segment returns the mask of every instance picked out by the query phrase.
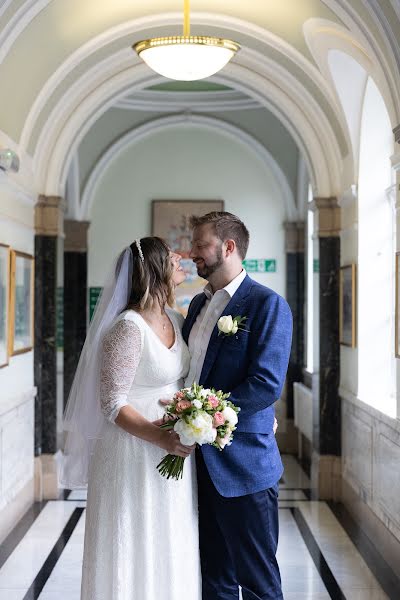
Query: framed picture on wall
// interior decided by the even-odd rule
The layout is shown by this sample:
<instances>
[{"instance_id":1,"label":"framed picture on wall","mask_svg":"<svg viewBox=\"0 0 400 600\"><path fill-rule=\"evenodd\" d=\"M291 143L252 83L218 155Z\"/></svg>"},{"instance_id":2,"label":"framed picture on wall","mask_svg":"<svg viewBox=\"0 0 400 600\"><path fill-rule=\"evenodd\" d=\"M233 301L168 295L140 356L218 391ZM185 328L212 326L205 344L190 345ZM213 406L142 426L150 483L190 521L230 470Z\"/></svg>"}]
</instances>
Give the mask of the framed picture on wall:
<instances>
[{"instance_id":1,"label":"framed picture on wall","mask_svg":"<svg viewBox=\"0 0 400 600\"><path fill-rule=\"evenodd\" d=\"M400 359L400 252L396 252L395 271L395 356Z\"/></svg>"},{"instance_id":2,"label":"framed picture on wall","mask_svg":"<svg viewBox=\"0 0 400 600\"><path fill-rule=\"evenodd\" d=\"M186 280L177 288L176 297L177 308L182 314L186 315L191 299L202 290L206 283L203 279L198 276L195 265L189 257L192 233L189 220L192 215L201 216L212 211L224 211L224 204L223 200L209 200L205 201L195 200L185 200L181 201L169 200L153 200L152 207L152 234L165 239L170 248L182 256L181 264L186 274Z\"/></svg>"},{"instance_id":3,"label":"framed picture on wall","mask_svg":"<svg viewBox=\"0 0 400 600\"><path fill-rule=\"evenodd\" d=\"M9 337L10 303L10 248L8 245L0 244L0 368L8 365L9 361Z\"/></svg>"},{"instance_id":4,"label":"framed picture on wall","mask_svg":"<svg viewBox=\"0 0 400 600\"><path fill-rule=\"evenodd\" d=\"M353 348L356 348L356 264L351 264L340 268L340 289L339 296L340 300L339 315L339 338L340 344Z\"/></svg>"},{"instance_id":5,"label":"framed picture on wall","mask_svg":"<svg viewBox=\"0 0 400 600\"><path fill-rule=\"evenodd\" d=\"M32 256L27 254L16 251L11 251L11 282L10 305L10 354L15 355L30 351L33 347L34 305L34 260Z\"/></svg>"}]
</instances>

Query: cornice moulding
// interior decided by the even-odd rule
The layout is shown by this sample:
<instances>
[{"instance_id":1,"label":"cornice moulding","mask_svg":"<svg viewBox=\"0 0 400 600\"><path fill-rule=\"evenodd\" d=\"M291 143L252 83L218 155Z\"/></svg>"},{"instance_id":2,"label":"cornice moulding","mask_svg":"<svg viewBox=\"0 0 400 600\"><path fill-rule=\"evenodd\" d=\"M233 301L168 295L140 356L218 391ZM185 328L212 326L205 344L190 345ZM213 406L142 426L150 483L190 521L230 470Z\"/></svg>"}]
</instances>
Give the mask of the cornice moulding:
<instances>
[{"instance_id":1,"label":"cornice moulding","mask_svg":"<svg viewBox=\"0 0 400 600\"><path fill-rule=\"evenodd\" d=\"M236 110L234 111L260 108L260 104L253 99L245 96L236 92L170 92L150 91L144 90L137 92L136 96L123 98L116 103L115 107L119 109L163 112L190 110L194 112L210 112Z\"/></svg>"}]
</instances>

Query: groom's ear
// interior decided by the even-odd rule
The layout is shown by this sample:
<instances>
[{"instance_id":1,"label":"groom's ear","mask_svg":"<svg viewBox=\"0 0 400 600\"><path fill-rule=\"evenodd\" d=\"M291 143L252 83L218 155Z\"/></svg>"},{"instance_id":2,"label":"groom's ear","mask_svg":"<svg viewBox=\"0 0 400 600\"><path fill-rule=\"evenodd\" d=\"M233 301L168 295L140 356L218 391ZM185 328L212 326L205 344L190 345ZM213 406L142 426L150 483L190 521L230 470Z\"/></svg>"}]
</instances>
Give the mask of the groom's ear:
<instances>
[{"instance_id":1,"label":"groom's ear","mask_svg":"<svg viewBox=\"0 0 400 600\"><path fill-rule=\"evenodd\" d=\"M225 249L226 255L227 257L233 254L236 250L236 244L234 240L230 239L229 239L225 241Z\"/></svg>"}]
</instances>

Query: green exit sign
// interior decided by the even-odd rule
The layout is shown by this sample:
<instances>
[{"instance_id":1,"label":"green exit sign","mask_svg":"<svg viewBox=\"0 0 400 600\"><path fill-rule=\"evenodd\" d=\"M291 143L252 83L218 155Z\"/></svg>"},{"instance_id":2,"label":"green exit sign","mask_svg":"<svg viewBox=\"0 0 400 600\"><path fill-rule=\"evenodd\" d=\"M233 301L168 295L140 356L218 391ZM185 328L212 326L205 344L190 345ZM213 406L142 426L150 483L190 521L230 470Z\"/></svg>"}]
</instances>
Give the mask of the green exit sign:
<instances>
[{"instance_id":1,"label":"green exit sign","mask_svg":"<svg viewBox=\"0 0 400 600\"><path fill-rule=\"evenodd\" d=\"M243 261L243 265L247 272L254 273L275 273L277 269L277 259L247 259Z\"/></svg>"},{"instance_id":2,"label":"green exit sign","mask_svg":"<svg viewBox=\"0 0 400 600\"><path fill-rule=\"evenodd\" d=\"M89 318L91 322L95 310L98 299L103 288L99 287L90 287L89 290Z\"/></svg>"}]
</instances>

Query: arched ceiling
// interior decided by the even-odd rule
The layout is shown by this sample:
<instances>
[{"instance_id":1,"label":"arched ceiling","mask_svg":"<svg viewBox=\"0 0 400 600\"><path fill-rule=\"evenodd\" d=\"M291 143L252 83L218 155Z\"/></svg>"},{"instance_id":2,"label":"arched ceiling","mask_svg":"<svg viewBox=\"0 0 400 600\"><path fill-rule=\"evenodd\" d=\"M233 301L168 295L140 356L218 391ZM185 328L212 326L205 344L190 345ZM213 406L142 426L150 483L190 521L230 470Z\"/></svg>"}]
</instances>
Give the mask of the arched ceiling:
<instances>
[{"instance_id":1,"label":"arched ceiling","mask_svg":"<svg viewBox=\"0 0 400 600\"><path fill-rule=\"evenodd\" d=\"M129 46L140 39L155 35L168 35L181 30L183 0L114 0L106 3L95 0L6 0L0 3L0 87L8 92L0 95L0 136L13 142L23 158L33 157L32 171L38 191L50 194L63 194L69 165L80 143L99 118L114 106L141 110L150 99L148 87L162 83L133 53ZM241 0L219 0L217 10L215 0L192 0L192 31L233 38L242 44L242 49L231 63L212 83L231 88L220 92L230 96L231 106L248 103L247 109L261 106L275 116L288 129L306 161L315 192L321 195L337 194L343 186L343 162L350 154L350 140L344 115L330 82L322 74L304 33L305 23L315 19L346 30L366 47L388 81L389 92L393 97L392 117L396 121L400 94L398 81L400 12L398 0L351 0L255 0L246 3ZM190 102L182 97L185 105L170 110L190 110ZM200 103L194 110L201 112L212 111Z\"/></svg>"}]
</instances>

